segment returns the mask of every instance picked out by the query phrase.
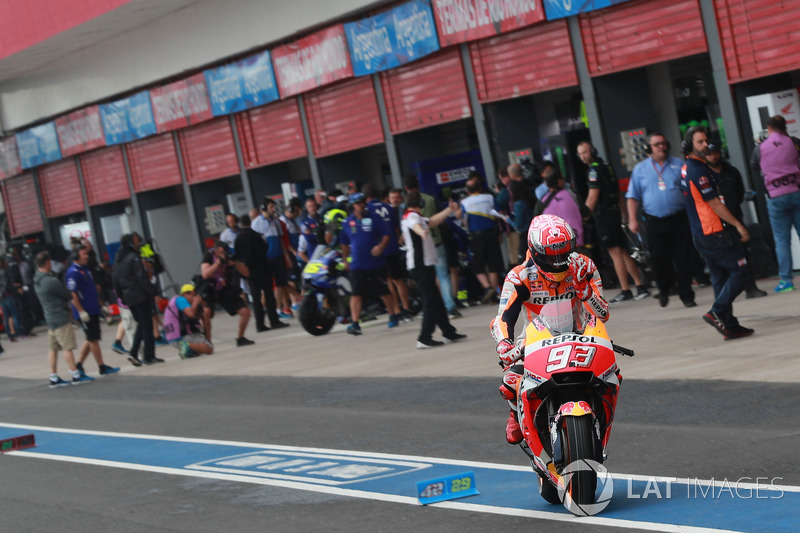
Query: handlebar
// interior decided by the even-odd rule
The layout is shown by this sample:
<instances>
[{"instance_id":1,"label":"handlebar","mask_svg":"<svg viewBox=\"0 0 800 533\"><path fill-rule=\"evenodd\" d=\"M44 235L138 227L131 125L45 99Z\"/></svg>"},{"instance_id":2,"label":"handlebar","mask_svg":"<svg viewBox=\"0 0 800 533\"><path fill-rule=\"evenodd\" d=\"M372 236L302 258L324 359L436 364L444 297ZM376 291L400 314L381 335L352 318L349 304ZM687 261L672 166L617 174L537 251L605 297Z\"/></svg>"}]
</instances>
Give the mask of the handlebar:
<instances>
[{"instance_id":1,"label":"handlebar","mask_svg":"<svg viewBox=\"0 0 800 533\"><path fill-rule=\"evenodd\" d=\"M635 354L634 350L626 348L622 346L615 344L612 341L612 346L614 351L621 354L622 355L633 357Z\"/></svg>"}]
</instances>

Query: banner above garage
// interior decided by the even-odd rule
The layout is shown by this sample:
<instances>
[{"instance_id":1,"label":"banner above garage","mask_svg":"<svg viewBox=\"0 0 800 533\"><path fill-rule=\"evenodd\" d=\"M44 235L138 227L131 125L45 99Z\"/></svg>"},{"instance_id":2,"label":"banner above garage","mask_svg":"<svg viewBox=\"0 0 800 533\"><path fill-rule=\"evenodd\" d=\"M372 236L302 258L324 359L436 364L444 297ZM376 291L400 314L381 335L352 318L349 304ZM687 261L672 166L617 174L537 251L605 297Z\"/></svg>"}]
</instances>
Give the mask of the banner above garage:
<instances>
[{"instance_id":1,"label":"banner above garage","mask_svg":"<svg viewBox=\"0 0 800 533\"><path fill-rule=\"evenodd\" d=\"M351 56L353 71L356 76L363 76L393 68L421 58L439 49L434 19L429 0L413 0L375 16L344 25Z\"/></svg>"},{"instance_id":2,"label":"banner above garage","mask_svg":"<svg viewBox=\"0 0 800 533\"><path fill-rule=\"evenodd\" d=\"M278 100L279 96L269 50L235 63L204 71L205 78L212 110L214 116L231 114Z\"/></svg>"},{"instance_id":3,"label":"banner above garage","mask_svg":"<svg viewBox=\"0 0 800 533\"><path fill-rule=\"evenodd\" d=\"M157 128L153 116L149 91L143 91L130 97L108 104L99 105L107 145L112 145L124 143L143 138L157 133Z\"/></svg>"},{"instance_id":4,"label":"banner above garage","mask_svg":"<svg viewBox=\"0 0 800 533\"><path fill-rule=\"evenodd\" d=\"M339 24L272 50L272 57L281 98L287 98L343 79L354 77L343 25Z\"/></svg>"},{"instance_id":5,"label":"banner above garage","mask_svg":"<svg viewBox=\"0 0 800 533\"><path fill-rule=\"evenodd\" d=\"M442 47L493 36L525 27L545 20L545 13L539 0L432 0L439 36L439 41Z\"/></svg>"},{"instance_id":6,"label":"banner above garage","mask_svg":"<svg viewBox=\"0 0 800 533\"><path fill-rule=\"evenodd\" d=\"M47 123L28 129L16 134L16 142L21 166L24 170L30 168L61 159L61 154L57 137L55 123L52 121Z\"/></svg>"},{"instance_id":7,"label":"banner above garage","mask_svg":"<svg viewBox=\"0 0 800 533\"><path fill-rule=\"evenodd\" d=\"M544 0L545 11L548 20L563 18L604 8L629 1L630 0L583 0L579 1L571 0Z\"/></svg>"}]
</instances>

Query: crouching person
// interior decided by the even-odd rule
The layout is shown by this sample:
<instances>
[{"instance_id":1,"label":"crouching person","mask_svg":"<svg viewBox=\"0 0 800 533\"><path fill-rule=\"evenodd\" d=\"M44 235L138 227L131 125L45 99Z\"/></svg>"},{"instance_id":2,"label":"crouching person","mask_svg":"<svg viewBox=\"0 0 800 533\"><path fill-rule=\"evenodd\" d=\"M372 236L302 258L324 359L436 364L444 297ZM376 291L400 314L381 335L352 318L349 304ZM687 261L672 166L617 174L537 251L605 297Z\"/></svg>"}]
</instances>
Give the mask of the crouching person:
<instances>
[{"instance_id":1,"label":"crouching person","mask_svg":"<svg viewBox=\"0 0 800 533\"><path fill-rule=\"evenodd\" d=\"M180 357L184 359L194 357L203 354L212 354L214 349L212 344L201 331L201 320L206 321L203 311L202 297L195 292L195 286L191 284L186 284L181 287L181 294L171 298L164 312L164 319L166 340L170 343L178 342Z\"/></svg>"}]
</instances>

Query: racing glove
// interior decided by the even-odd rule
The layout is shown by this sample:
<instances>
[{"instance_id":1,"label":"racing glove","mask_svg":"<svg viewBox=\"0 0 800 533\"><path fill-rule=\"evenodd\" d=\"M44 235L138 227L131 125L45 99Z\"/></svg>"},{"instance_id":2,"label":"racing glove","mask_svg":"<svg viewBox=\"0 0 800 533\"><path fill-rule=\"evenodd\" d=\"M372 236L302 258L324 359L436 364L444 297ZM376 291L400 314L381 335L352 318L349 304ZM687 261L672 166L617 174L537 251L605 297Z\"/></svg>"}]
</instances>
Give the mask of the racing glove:
<instances>
[{"instance_id":1,"label":"racing glove","mask_svg":"<svg viewBox=\"0 0 800 533\"><path fill-rule=\"evenodd\" d=\"M521 352L520 348L510 338L506 338L499 342L496 348L501 366L506 367L510 366L519 355Z\"/></svg>"},{"instance_id":2,"label":"racing glove","mask_svg":"<svg viewBox=\"0 0 800 533\"><path fill-rule=\"evenodd\" d=\"M590 298L592 292L589 282L589 264L585 257L576 253L570 254L570 270L572 274L577 297L582 301L585 301Z\"/></svg>"}]
</instances>

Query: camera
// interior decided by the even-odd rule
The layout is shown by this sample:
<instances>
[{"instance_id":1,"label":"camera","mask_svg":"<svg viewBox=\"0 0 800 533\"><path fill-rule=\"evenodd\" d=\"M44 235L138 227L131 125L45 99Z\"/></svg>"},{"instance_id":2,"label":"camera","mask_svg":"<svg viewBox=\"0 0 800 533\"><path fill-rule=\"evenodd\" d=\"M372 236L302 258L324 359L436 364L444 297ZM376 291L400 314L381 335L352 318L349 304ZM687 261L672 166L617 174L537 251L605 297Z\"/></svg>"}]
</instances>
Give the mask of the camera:
<instances>
[{"instance_id":1,"label":"camera","mask_svg":"<svg viewBox=\"0 0 800 533\"><path fill-rule=\"evenodd\" d=\"M768 130L763 130L759 131L758 136L757 138L759 143L760 143L766 140L769 134Z\"/></svg>"}]
</instances>

